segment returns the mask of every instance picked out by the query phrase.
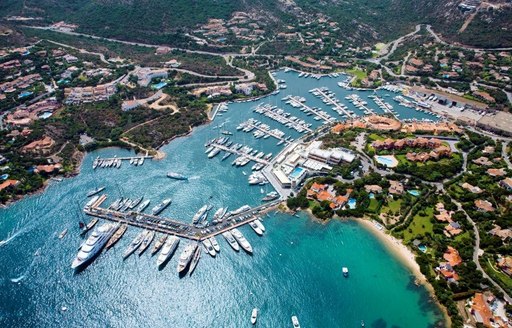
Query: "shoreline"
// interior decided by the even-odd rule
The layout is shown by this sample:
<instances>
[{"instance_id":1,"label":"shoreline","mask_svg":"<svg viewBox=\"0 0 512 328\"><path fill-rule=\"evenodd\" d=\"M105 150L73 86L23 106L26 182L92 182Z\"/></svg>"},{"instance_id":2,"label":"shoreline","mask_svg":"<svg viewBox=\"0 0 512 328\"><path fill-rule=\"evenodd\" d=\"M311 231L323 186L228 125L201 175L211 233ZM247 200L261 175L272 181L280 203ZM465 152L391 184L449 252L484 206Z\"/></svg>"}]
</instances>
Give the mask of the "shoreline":
<instances>
[{"instance_id":1,"label":"shoreline","mask_svg":"<svg viewBox=\"0 0 512 328\"><path fill-rule=\"evenodd\" d=\"M440 303L435 294L435 292L431 284L421 272L420 268L417 262L416 262L414 253L398 239L388 234L383 230L379 230L369 219L361 218L350 218L355 221L362 227L376 237L392 255L408 268L409 271L416 277L416 281L421 285L425 287L430 295L430 297L442 313L447 327L451 327L451 319L445 307Z\"/></svg>"}]
</instances>

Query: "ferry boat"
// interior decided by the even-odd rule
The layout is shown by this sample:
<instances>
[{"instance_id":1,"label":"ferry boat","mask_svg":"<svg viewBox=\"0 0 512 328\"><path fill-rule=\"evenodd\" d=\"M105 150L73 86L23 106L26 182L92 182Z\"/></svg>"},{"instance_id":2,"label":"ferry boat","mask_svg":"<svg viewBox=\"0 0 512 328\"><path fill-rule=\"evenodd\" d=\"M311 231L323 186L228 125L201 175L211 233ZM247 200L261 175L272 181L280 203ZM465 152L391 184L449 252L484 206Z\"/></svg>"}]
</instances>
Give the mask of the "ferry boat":
<instances>
[{"instance_id":1,"label":"ferry boat","mask_svg":"<svg viewBox=\"0 0 512 328\"><path fill-rule=\"evenodd\" d=\"M223 236L229 244L234 250L238 252L240 250L240 246L239 245L233 236L231 232L227 231L221 234L223 235Z\"/></svg>"},{"instance_id":2,"label":"ferry boat","mask_svg":"<svg viewBox=\"0 0 512 328\"><path fill-rule=\"evenodd\" d=\"M300 328L300 326L297 316L293 316L291 317L292 323L294 328Z\"/></svg>"},{"instance_id":3,"label":"ferry boat","mask_svg":"<svg viewBox=\"0 0 512 328\"><path fill-rule=\"evenodd\" d=\"M251 319L251 323L252 325L256 324L258 312L258 310L259 309L255 308L252 310Z\"/></svg>"},{"instance_id":4,"label":"ferry boat","mask_svg":"<svg viewBox=\"0 0 512 328\"><path fill-rule=\"evenodd\" d=\"M87 193L87 197L91 197L99 193L105 189L107 187L99 187L95 189L90 191Z\"/></svg>"},{"instance_id":5,"label":"ferry boat","mask_svg":"<svg viewBox=\"0 0 512 328\"><path fill-rule=\"evenodd\" d=\"M138 255L141 256L144 252L150 245L154 238L155 234L155 232L153 231L147 231L145 236L140 246Z\"/></svg>"},{"instance_id":6,"label":"ferry boat","mask_svg":"<svg viewBox=\"0 0 512 328\"><path fill-rule=\"evenodd\" d=\"M151 251L151 255L153 256L155 254L162 248L167 239L168 235L165 234L159 238L155 244Z\"/></svg>"},{"instance_id":7,"label":"ferry boat","mask_svg":"<svg viewBox=\"0 0 512 328\"><path fill-rule=\"evenodd\" d=\"M184 271L190 263L191 260L198 246L196 242L195 242L188 244L180 256L179 261L177 268L177 272L180 273Z\"/></svg>"},{"instance_id":8,"label":"ferry boat","mask_svg":"<svg viewBox=\"0 0 512 328\"><path fill-rule=\"evenodd\" d=\"M216 255L216 252L210 240L208 239L204 239L202 242L203 245L206 251L213 257L217 256Z\"/></svg>"},{"instance_id":9,"label":"ferry boat","mask_svg":"<svg viewBox=\"0 0 512 328\"><path fill-rule=\"evenodd\" d=\"M253 252L252 246L250 244L244 236L237 228L234 228L230 230L233 236L240 245L246 252L251 253Z\"/></svg>"},{"instance_id":10,"label":"ferry boat","mask_svg":"<svg viewBox=\"0 0 512 328\"><path fill-rule=\"evenodd\" d=\"M117 228L117 225L106 223L95 229L91 235L81 247L77 255L72 263L71 267L75 269L83 265L93 259L103 248L113 234Z\"/></svg>"},{"instance_id":11,"label":"ferry boat","mask_svg":"<svg viewBox=\"0 0 512 328\"><path fill-rule=\"evenodd\" d=\"M254 222L249 222L250 227L260 236L264 235L263 234L263 232L258 225Z\"/></svg>"},{"instance_id":12,"label":"ferry boat","mask_svg":"<svg viewBox=\"0 0 512 328\"><path fill-rule=\"evenodd\" d=\"M208 205L204 205L204 206L200 208L196 214L194 216L191 223L196 224L201 221L204 215L207 211L208 209Z\"/></svg>"},{"instance_id":13,"label":"ferry boat","mask_svg":"<svg viewBox=\"0 0 512 328\"><path fill-rule=\"evenodd\" d=\"M123 254L123 259L125 259L127 258L140 246L144 239L146 234L146 231L141 231L136 237L130 244Z\"/></svg>"},{"instance_id":14,"label":"ferry boat","mask_svg":"<svg viewBox=\"0 0 512 328\"><path fill-rule=\"evenodd\" d=\"M152 213L153 215L157 215L160 213L167 207L171 204L172 200L172 199L168 198L170 199L164 199L161 203L157 205L152 209Z\"/></svg>"},{"instance_id":15,"label":"ferry boat","mask_svg":"<svg viewBox=\"0 0 512 328\"><path fill-rule=\"evenodd\" d=\"M192 275L193 271L194 271L198 263L201 256L202 251L201 247L196 247L193 257L190 263L189 274L190 275Z\"/></svg>"},{"instance_id":16,"label":"ferry boat","mask_svg":"<svg viewBox=\"0 0 512 328\"><path fill-rule=\"evenodd\" d=\"M209 238L210 241L213 247L216 252L220 252L220 247L215 237L216 236L213 236Z\"/></svg>"},{"instance_id":17,"label":"ferry boat","mask_svg":"<svg viewBox=\"0 0 512 328\"><path fill-rule=\"evenodd\" d=\"M166 176L172 179L181 180L188 180L188 177L178 173L174 172L168 172Z\"/></svg>"},{"instance_id":18,"label":"ferry boat","mask_svg":"<svg viewBox=\"0 0 512 328\"><path fill-rule=\"evenodd\" d=\"M173 255L177 248L179 244L180 240L178 237L174 236L169 236L166 241L162 248L162 250L159 255L157 259L157 264L159 267L166 263Z\"/></svg>"},{"instance_id":19,"label":"ferry boat","mask_svg":"<svg viewBox=\"0 0 512 328\"><path fill-rule=\"evenodd\" d=\"M106 248L107 250L114 246L120 239L124 234L126 231L128 227L126 224L123 224L117 229L113 235L108 241L106 245Z\"/></svg>"}]
</instances>

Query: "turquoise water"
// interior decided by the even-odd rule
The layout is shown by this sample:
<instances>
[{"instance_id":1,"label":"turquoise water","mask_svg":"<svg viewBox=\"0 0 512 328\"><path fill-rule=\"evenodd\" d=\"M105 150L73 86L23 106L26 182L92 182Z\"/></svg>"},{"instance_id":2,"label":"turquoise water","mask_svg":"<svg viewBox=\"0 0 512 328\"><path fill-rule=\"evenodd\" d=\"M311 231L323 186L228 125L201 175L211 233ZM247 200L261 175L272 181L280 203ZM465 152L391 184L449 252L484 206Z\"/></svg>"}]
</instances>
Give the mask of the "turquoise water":
<instances>
[{"instance_id":1,"label":"turquoise water","mask_svg":"<svg viewBox=\"0 0 512 328\"><path fill-rule=\"evenodd\" d=\"M290 174L290 176L289 174L290 179L295 179L299 177L305 170L304 169L300 167L296 167Z\"/></svg>"},{"instance_id":2,"label":"turquoise water","mask_svg":"<svg viewBox=\"0 0 512 328\"><path fill-rule=\"evenodd\" d=\"M232 251L222 238L218 238L222 252L214 259L204 253L193 276L180 279L176 273L177 258L187 242L183 239L177 253L165 268L158 270L154 259L147 254L122 260L122 252L140 230L131 227L116 246L100 256L82 272L75 274L70 265L83 239L78 235L79 207L86 203L85 193L98 185L107 185L108 204L121 194L133 198L143 195L152 201L150 207L164 198L173 197L173 203L161 215L187 221L206 201L216 207L225 206L234 209L244 204L257 205L264 194L272 190L270 185L251 187L242 172L251 168L233 168L229 160L220 161L220 155L210 161L204 153L204 142L219 135L221 129L233 131L233 140L276 154L280 149L272 139L256 139L250 134L236 132L235 126L252 116L275 128L279 124L249 110L256 102L229 105L230 110L210 124L195 129L191 136L177 139L164 147L167 157L160 161L146 161L142 167L133 167L124 163L120 169L91 169L94 157L124 156L134 153L120 149L103 149L86 155L79 176L59 182L52 182L44 193L27 197L6 209L0 209L0 305L0 324L7 327L129 327L140 326L165 327L249 327L252 308L260 308L258 325L262 327L289 327L291 315L297 315L303 327L359 327L361 319L365 321L367 327L431 327L441 319L441 314L429 300L426 290L415 286L413 276L375 237L355 222L334 221L324 225L301 215L297 217L273 213L263 221L267 232L260 238L247 226L240 229L254 248L254 256ZM318 99L306 92L313 87L326 86L337 92L346 92L336 86L337 79L299 79L295 73L279 73L278 78L287 80L287 92L267 98L267 102L281 104L280 99L289 93L306 96L308 104ZM190 177L187 182L165 178L167 171L179 172ZM318 124L298 110L283 104L287 111ZM350 278L342 278L341 269L344 265L350 269ZM61 241L56 237L65 227L70 230ZM294 138L299 136L298 132L280 127Z\"/></svg>"},{"instance_id":3,"label":"turquoise water","mask_svg":"<svg viewBox=\"0 0 512 328\"><path fill-rule=\"evenodd\" d=\"M167 84L167 82L161 82L157 84L153 84L152 87L152 89L157 90L158 90L166 86Z\"/></svg>"},{"instance_id":4,"label":"turquoise water","mask_svg":"<svg viewBox=\"0 0 512 328\"><path fill-rule=\"evenodd\" d=\"M352 198L350 198L347 203L348 207L351 209L355 209L356 207L357 202L356 199Z\"/></svg>"}]
</instances>

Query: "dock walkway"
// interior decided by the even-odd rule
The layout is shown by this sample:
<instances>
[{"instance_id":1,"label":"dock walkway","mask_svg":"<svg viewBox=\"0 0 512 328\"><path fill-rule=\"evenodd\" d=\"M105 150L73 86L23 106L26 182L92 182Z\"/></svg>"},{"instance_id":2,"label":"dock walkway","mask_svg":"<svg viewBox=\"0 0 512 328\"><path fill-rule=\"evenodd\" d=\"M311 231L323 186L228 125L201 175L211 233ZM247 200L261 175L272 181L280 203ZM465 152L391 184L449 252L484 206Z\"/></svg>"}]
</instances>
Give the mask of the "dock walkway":
<instances>
[{"instance_id":1,"label":"dock walkway","mask_svg":"<svg viewBox=\"0 0 512 328\"><path fill-rule=\"evenodd\" d=\"M333 118L327 114L322 112L323 111L318 111L297 100L296 97L290 97L289 99L290 103L294 108L293 104L297 104L296 105L301 107L306 113L309 112L316 116L320 117L326 124L334 121L334 118Z\"/></svg>"},{"instance_id":2,"label":"dock walkway","mask_svg":"<svg viewBox=\"0 0 512 328\"><path fill-rule=\"evenodd\" d=\"M210 145L221 150L232 153L236 155L245 157L255 162L260 163L266 165L270 164L270 162L262 158L260 158L253 156L232 148L221 145L217 143L214 143Z\"/></svg>"},{"instance_id":3,"label":"dock walkway","mask_svg":"<svg viewBox=\"0 0 512 328\"><path fill-rule=\"evenodd\" d=\"M276 200L253 208L233 216L227 218L219 224L202 227L183 222L173 219L132 211L128 212L113 211L99 206L107 197L103 194L101 202L97 201L93 206L84 209L85 214L99 218L115 222L122 223L141 228L150 230L196 241L200 241L232 229L246 224L257 219L259 214L273 208L279 204L281 200Z\"/></svg>"},{"instance_id":4,"label":"dock walkway","mask_svg":"<svg viewBox=\"0 0 512 328\"><path fill-rule=\"evenodd\" d=\"M338 100L334 99L329 96L319 88L315 88L314 91L318 92L323 99L324 99L331 105L337 108L337 110L341 111L341 112L345 113L346 116L350 118L357 116L350 113L340 105Z\"/></svg>"},{"instance_id":5,"label":"dock walkway","mask_svg":"<svg viewBox=\"0 0 512 328\"><path fill-rule=\"evenodd\" d=\"M245 125L246 126L260 131L271 136L272 137L284 142L284 143L289 144L290 142L291 141L287 140L284 138L275 134L272 130L266 130L262 128L257 125L253 124L249 122L246 122Z\"/></svg>"}]
</instances>

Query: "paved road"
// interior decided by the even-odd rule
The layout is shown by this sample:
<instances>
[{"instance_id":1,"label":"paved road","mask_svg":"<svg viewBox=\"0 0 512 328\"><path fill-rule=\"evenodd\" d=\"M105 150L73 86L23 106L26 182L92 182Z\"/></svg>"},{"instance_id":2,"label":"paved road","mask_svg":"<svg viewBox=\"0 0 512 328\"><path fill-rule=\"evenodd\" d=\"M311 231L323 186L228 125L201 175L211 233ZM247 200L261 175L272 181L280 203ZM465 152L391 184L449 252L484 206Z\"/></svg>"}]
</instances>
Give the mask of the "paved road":
<instances>
[{"instance_id":1,"label":"paved road","mask_svg":"<svg viewBox=\"0 0 512 328\"><path fill-rule=\"evenodd\" d=\"M512 170L512 163L509 156L506 151L509 144L508 142L504 142L502 145L502 157L505 161L507 164L508 168Z\"/></svg>"},{"instance_id":2,"label":"paved road","mask_svg":"<svg viewBox=\"0 0 512 328\"><path fill-rule=\"evenodd\" d=\"M483 250L480 249L480 238L478 229L476 224L466 212L460 203L452 199L451 199L457 206L459 211L463 212L468 220L472 224L475 237L475 244L473 254L473 261L476 265L478 270L482 273L483 276L487 279L498 289L503 293L505 299L508 303L512 304L512 299L503 288L492 279L483 269L480 264L479 259L480 255L483 254Z\"/></svg>"}]
</instances>

